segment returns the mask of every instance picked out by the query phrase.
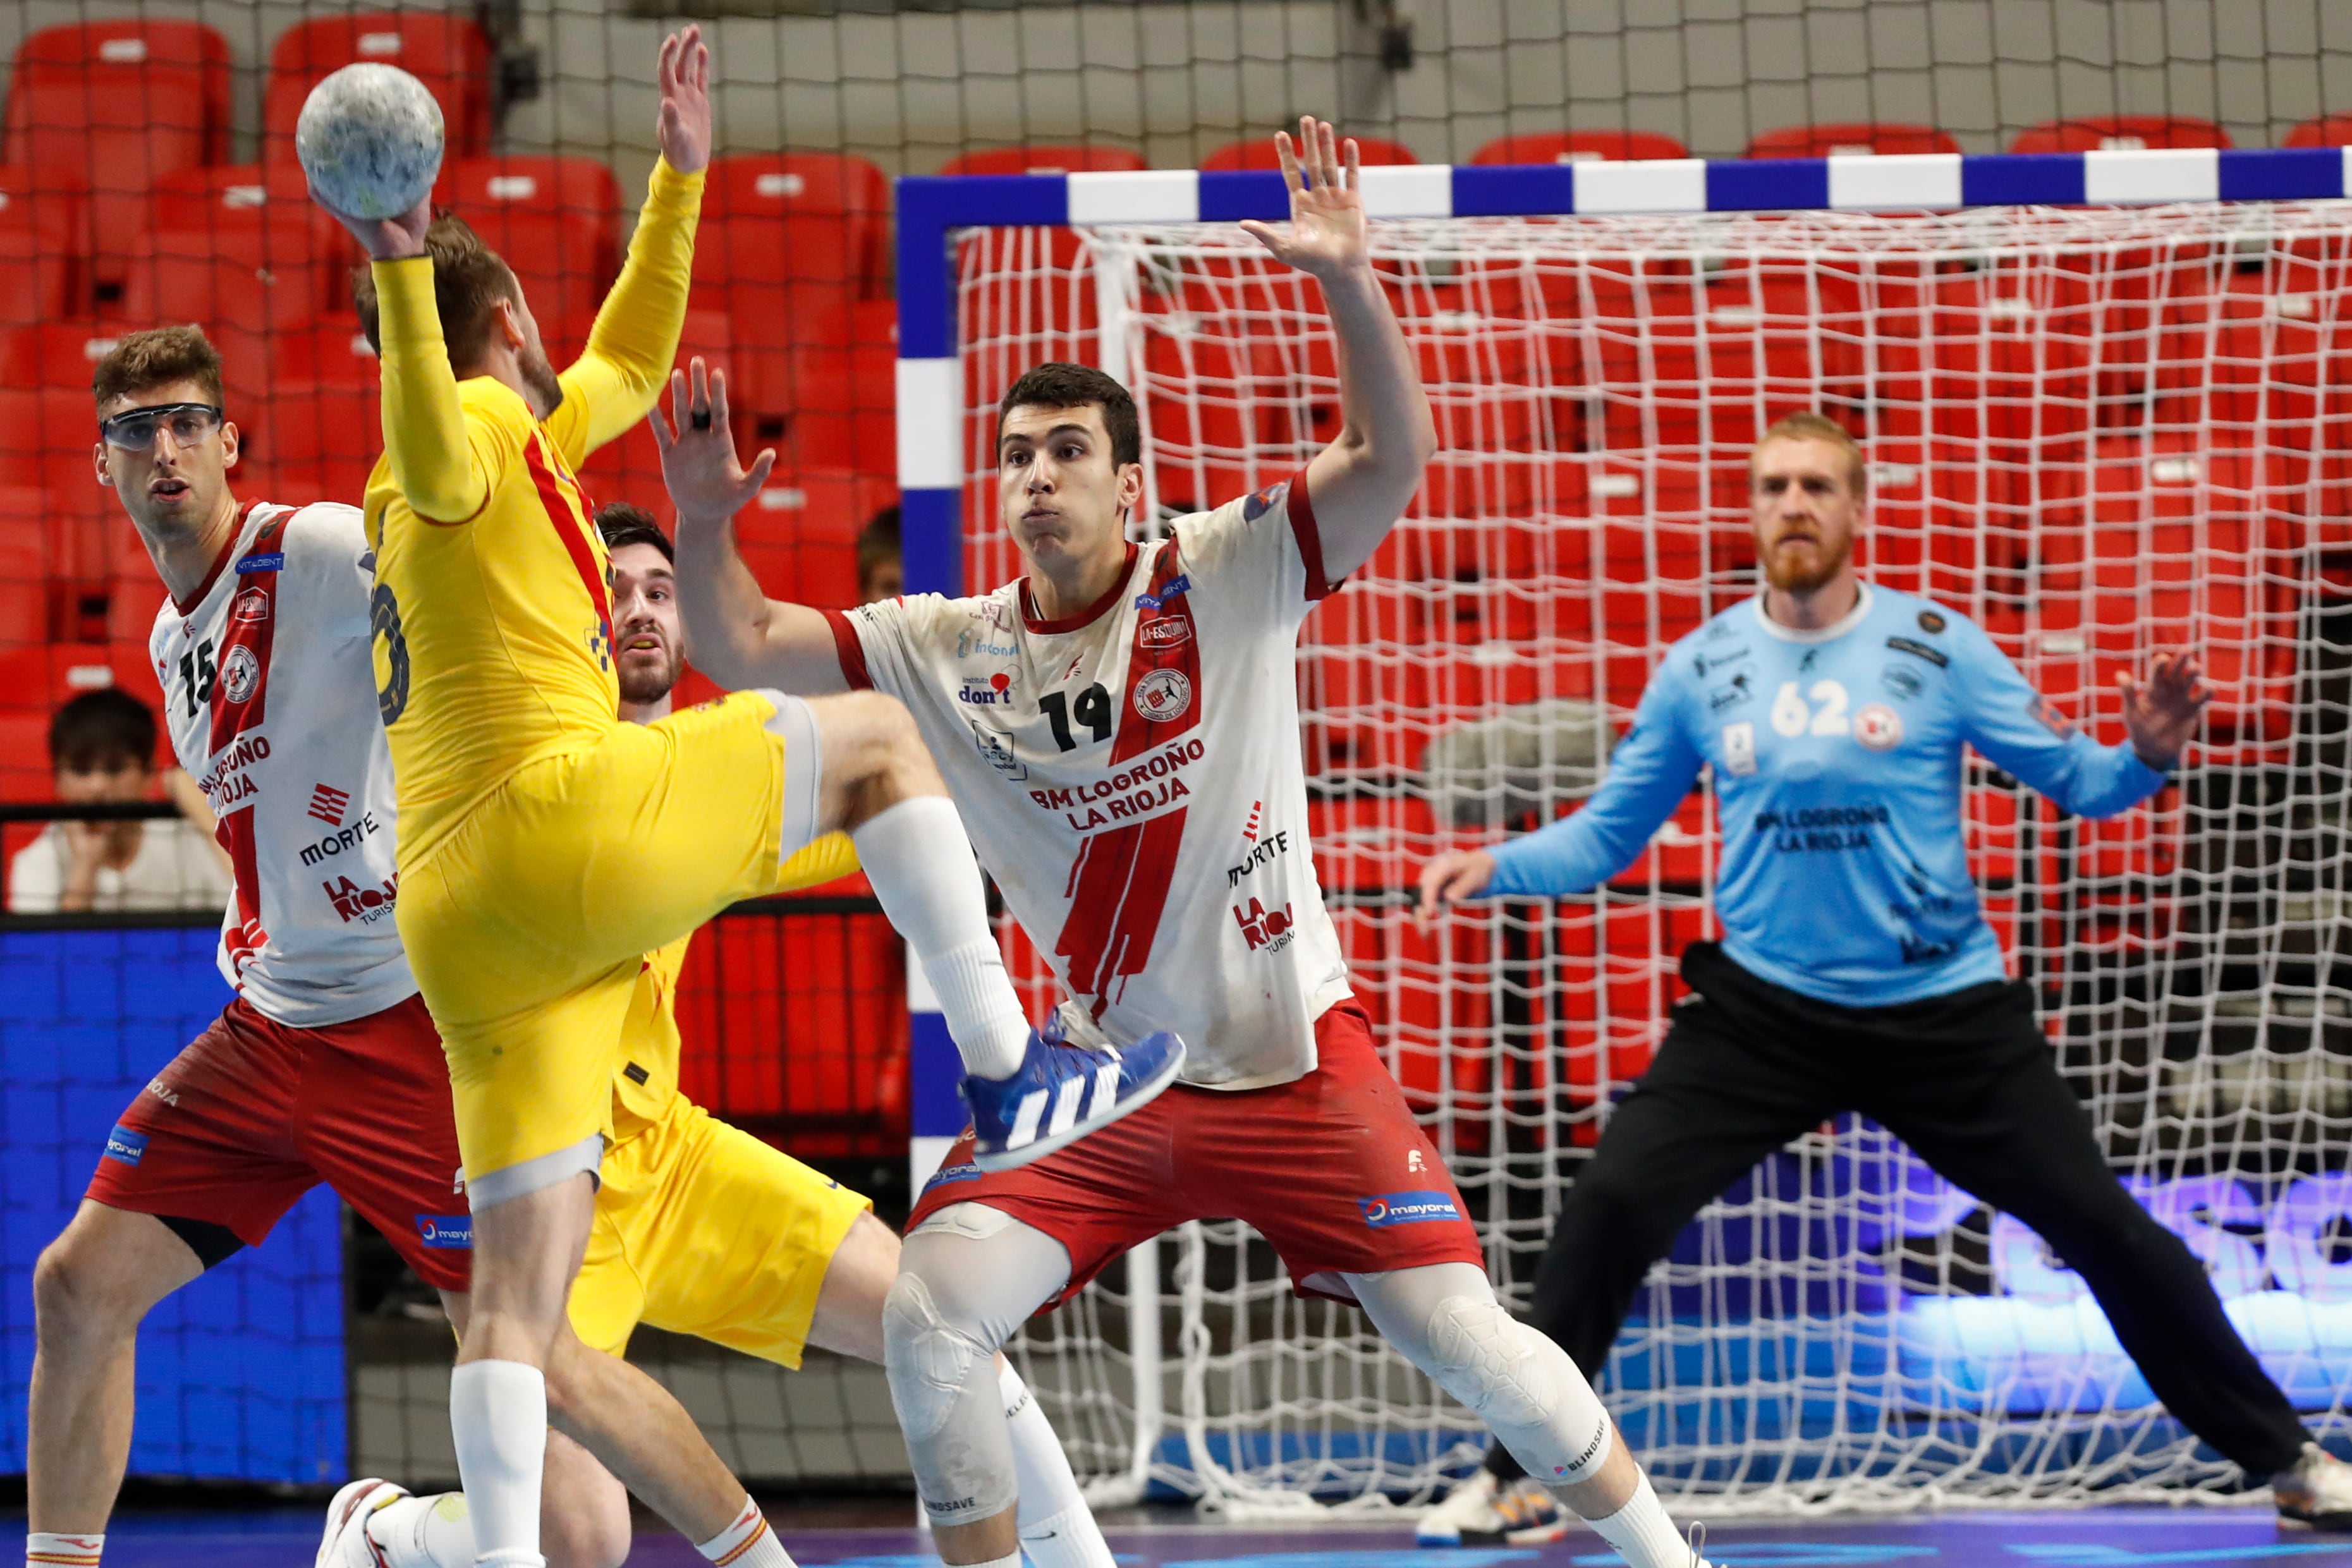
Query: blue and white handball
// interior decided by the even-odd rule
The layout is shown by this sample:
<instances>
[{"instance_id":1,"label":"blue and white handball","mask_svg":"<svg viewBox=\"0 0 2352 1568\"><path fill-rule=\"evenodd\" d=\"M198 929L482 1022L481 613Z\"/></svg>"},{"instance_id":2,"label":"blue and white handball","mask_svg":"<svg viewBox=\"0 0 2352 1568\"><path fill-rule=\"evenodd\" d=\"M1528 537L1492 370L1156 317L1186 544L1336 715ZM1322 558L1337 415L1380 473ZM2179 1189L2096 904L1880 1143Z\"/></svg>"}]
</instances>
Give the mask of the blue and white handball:
<instances>
[{"instance_id":1,"label":"blue and white handball","mask_svg":"<svg viewBox=\"0 0 2352 1568\"><path fill-rule=\"evenodd\" d=\"M373 62L349 65L322 78L308 96L299 117L295 136L297 154L316 194L335 211L370 220L397 216L414 208L431 190L442 161L445 141L443 115L429 91L416 78L395 67Z\"/></svg>"}]
</instances>

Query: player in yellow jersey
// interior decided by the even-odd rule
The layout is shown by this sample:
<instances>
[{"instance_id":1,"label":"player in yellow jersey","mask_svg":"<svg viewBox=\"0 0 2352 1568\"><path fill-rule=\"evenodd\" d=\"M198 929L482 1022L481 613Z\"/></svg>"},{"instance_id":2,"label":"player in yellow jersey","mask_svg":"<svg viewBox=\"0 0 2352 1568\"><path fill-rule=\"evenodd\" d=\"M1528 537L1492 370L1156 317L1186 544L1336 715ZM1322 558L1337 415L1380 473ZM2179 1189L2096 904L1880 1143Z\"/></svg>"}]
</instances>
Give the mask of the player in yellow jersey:
<instances>
[{"instance_id":1,"label":"player in yellow jersey","mask_svg":"<svg viewBox=\"0 0 2352 1568\"><path fill-rule=\"evenodd\" d=\"M606 1356L620 1357L638 1322L700 1337L796 1369L808 1344L876 1362L881 1360L883 1301L898 1269L898 1239L871 1214L869 1202L770 1145L711 1116L678 1092L680 1041L674 1003L687 938L647 956L624 1030L620 1068L612 1083L614 1141L605 1155L587 1257L572 1290L569 1317L582 1343ZM669 541L647 513L618 502L601 507L595 520L611 559L620 715L642 725L665 718L687 655ZM389 1482L355 1481L337 1508L321 1568L467 1568L475 1555L463 1494L414 1497ZM998 1382L1023 1481L1018 1532L1037 1568L1112 1568L1113 1559L1084 1501L1055 1435L1016 1373L999 1359ZM542 1527L551 1568L618 1568L630 1553L631 1519L622 1485L561 1434L551 1434ZM850 841L835 833L811 844L787 871L793 880L826 881L856 868Z\"/></svg>"},{"instance_id":2,"label":"player in yellow jersey","mask_svg":"<svg viewBox=\"0 0 2352 1568\"><path fill-rule=\"evenodd\" d=\"M1031 1033L996 949L970 842L904 708L866 695L806 701L755 690L641 727L617 719L606 561L574 473L581 460L646 416L677 353L710 133L708 52L691 27L660 46L659 157L625 265L578 361L556 375L514 274L460 222L419 206L389 221L335 214L372 258L357 303L380 358L384 452L366 490L379 690L400 796L398 928L445 1047L476 1229L469 1322L450 1387L453 1436L483 1565L543 1568L538 1546L548 1361L565 1328L565 1299L589 1232L620 1033L646 954L676 940L730 902L775 891L789 861L828 831L849 830L878 897L933 985L967 1068L966 1096L1025 1114L1014 1159L1041 1153L1141 1104L1174 1076L1183 1049L1169 1036L1118 1056ZM592 1450L691 1539L748 1568L777 1568L790 1561L714 1457L691 1485L624 1469L628 1442L690 1451L691 1422L649 1379L638 1382L635 1416ZM680 423L702 433L724 428L723 384L679 396ZM740 507L773 459L747 473L729 462L701 502ZM1055 1104L1052 1137L1034 1137L1045 1102Z\"/></svg>"}]
</instances>

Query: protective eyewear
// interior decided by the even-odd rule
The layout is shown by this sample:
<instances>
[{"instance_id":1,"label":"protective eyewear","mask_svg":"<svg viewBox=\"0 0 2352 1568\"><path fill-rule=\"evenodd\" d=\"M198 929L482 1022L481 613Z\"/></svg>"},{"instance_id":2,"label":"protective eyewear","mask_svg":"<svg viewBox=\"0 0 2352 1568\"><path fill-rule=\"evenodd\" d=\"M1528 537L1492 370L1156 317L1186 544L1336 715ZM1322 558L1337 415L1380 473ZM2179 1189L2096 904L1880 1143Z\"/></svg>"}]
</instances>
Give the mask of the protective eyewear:
<instances>
[{"instance_id":1,"label":"protective eyewear","mask_svg":"<svg viewBox=\"0 0 2352 1568\"><path fill-rule=\"evenodd\" d=\"M108 444L127 452L141 453L152 450L158 430L168 429L176 445L186 448L203 442L224 423L224 410L219 406L195 402L184 402L128 410L100 421L100 435Z\"/></svg>"}]
</instances>

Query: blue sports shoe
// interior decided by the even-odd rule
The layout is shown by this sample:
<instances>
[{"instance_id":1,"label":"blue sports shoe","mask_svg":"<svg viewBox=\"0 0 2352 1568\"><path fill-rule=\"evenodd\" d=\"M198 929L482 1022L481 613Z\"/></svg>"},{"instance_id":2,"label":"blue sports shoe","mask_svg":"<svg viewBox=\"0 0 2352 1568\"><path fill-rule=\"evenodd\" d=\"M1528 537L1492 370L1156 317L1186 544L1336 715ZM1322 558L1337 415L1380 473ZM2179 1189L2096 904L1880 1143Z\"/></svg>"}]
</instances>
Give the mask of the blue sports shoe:
<instances>
[{"instance_id":1,"label":"blue sports shoe","mask_svg":"<svg viewBox=\"0 0 2352 1568\"><path fill-rule=\"evenodd\" d=\"M1021 1066L1010 1078L999 1080L965 1074L959 1090L971 1113L975 1138L973 1161L984 1172L1007 1170L1035 1161L1118 1120L1150 1102L1175 1080L1186 1054L1186 1045L1172 1032L1155 1032L1128 1048L1092 1049L1066 1042L1056 1017L1032 1033Z\"/></svg>"}]
</instances>

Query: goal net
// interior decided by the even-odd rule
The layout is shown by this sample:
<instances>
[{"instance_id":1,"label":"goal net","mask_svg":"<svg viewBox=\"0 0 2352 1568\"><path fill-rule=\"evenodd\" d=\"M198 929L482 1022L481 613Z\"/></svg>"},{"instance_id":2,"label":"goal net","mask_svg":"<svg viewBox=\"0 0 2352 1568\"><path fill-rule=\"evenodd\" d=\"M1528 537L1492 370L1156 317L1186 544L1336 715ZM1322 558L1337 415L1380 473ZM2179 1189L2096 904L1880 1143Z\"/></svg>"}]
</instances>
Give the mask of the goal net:
<instances>
[{"instance_id":1,"label":"goal net","mask_svg":"<svg viewBox=\"0 0 2352 1568\"><path fill-rule=\"evenodd\" d=\"M1522 1305L1551 1217L1665 1026L1681 948L1710 932L1716 816L1702 787L1630 868L1587 895L1469 910L1424 936L1407 918L1407 891L1424 860L1571 810L1595 784L1651 671L1674 641L1757 588L1745 494L1748 446L1780 414L1821 409L1861 438L1871 466L1866 574L1974 618L2067 721L2119 738L2115 677L2160 649L2195 648L2219 694L2171 788L2111 823L2074 820L1973 757L1966 774L1967 841L1988 912L2120 1177L2207 1262L2232 1319L2317 1428L2340 1429L2352 1363L2352 997L2333 960L2345 913L2344 586L2352 559L2351 204L2103 209L1399 222L1376 225L1377 264L1433 402L1443 448L1419 497L1370 565L1307 620L1297 661L1318 869L1390 1063L1459 1179L1506 1297ZM2029 1231L1944 1183L1871 1123L1845 1116L1790 1145L1707 1207L1648 1280L1605 1372L1604 1396L1663 1490L1696 1507L1905 1507L1943 1499L2226 1496L2236 1473L2162 1415L2076 1276ZM1295 1299L1265 1243L1234 1222L1173 1232L1029 1333L1030 1371L1083 1469L1110 1488L1152 1479L1234 1510L1429 1497L1482 1450L1480 1426L1379 1343L1356 1312ZM968 230L955 241L967 433L966 582L985 589L1020 570L993 517L994 399L1022 369L1053 357L1104 365L1139 394L1150 526L1288 476L1339 427L1333 342L1314 287L1230 226ZM1040 1003L1051 988L1014 932Z\"/></svg>"}]
</instances>

